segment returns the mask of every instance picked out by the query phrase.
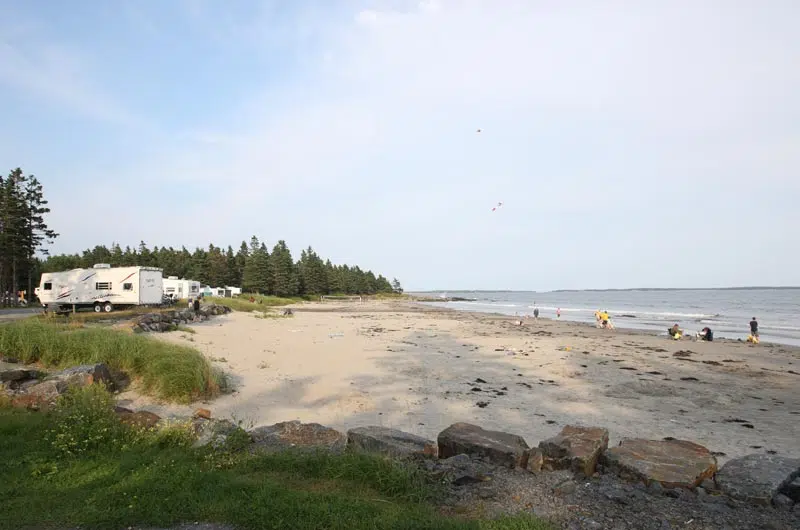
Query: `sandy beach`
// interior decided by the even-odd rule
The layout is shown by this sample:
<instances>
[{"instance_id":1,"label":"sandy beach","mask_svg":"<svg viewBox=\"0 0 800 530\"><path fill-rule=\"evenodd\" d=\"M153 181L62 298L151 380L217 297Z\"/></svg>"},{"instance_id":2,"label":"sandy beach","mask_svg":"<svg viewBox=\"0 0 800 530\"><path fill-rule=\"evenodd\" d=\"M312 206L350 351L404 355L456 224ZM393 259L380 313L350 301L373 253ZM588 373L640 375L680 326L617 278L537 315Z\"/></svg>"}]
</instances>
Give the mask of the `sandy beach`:
<instances>
[{"instance_id":1,"label":"sandy beach","mask_svg":"<svg viewBox=\"0 0 800 530\"><path fill-rule=\"evenodd\" d=\"M594 425L609 428L612 446L625 437L689 439L716 451L719 461L751 453L773 451L783 456L800 457L800 348L765 344L754 346L725 340L711 343L669 339L626 330L601 330L582 324L540 319L516 326L513 318L438 310L397 302L371 302L360 305L305 304L297 307L293 318L257 318L257 314L235 313L193 326L197 334L178 333L162 334L159 339L195 346L229 374L236 391L205 404L216 417L231 418L249 427L291 420L316 422L344 430L356 426L385 425L435 439L439 432L454 422L462 421L523 435L531 446L555 434L566 424ZM124 404L166 416L190 414L199 404L180 406L157 404L130 391L119 396Z\"/></svg>"}]
</instances>

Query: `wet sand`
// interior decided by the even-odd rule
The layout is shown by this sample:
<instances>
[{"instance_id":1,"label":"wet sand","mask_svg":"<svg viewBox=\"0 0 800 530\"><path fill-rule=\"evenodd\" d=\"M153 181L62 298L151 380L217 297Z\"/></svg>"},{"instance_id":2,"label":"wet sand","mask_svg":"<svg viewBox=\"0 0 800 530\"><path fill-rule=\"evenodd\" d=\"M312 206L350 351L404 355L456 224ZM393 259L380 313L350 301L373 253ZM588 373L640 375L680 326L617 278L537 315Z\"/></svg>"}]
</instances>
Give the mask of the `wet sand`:
<instances>
[{"instance_id":1,"label":"wet sand","mask_svg":"<svg viewBox=\"0 0 800 530\"><path fill-rule=\"evenodd\" d=\"M532 319L517 327L513 318L427 309L406 303L369 303L358 305L305 304L297 308L294 318L262 319L253 314L236 313L193 326L197 334L173 333L160 335L160 339L193 346L212 358L230 377L237 391L206 404L216 417L232 418L250 427L297 419L343 429L367 425L385 425L432 438L453 422L463 421L523 435L531 446L557 433L566 423L608 427L613 445L624 437L662 438L670 437L695 441L718 453L720 462L745 454L772 451L785 456L800 457L800 348L763 344L757 346L727 341L708 343L686 340L676 341L631 330L603 330L576 323ZM120 396L126 404L165 416L190 414L194 407L155 404L131 391Z\"/></svg>"}]
</instances>

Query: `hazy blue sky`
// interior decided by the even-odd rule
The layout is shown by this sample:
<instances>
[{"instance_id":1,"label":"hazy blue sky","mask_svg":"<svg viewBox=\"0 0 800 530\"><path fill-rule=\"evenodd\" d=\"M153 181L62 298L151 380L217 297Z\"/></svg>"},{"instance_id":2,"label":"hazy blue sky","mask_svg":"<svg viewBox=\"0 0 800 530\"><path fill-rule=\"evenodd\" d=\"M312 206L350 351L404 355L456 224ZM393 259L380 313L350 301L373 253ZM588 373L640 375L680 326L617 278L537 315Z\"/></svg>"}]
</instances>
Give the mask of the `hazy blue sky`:
<instances>
[{"instance_id":1,"label":"hazy blue sky","mask_svg":"<svg viewBox=\"0 0 800 530\"><path fill-rule=\"evenodd\" d=\"M0 0L0 158L4 171L19 166L43 180L52 205L51 226L62 234L52 250L75 252L98 243L204 246L210 242L235 245L255 234L270 244L283 237L295 253L309 244L334 261L354 263L400 279L408 289L530 289L800 284L800 2L793 0L716 1L404 0L235 1L181 0Z\"/></svg>"}]
</instances>

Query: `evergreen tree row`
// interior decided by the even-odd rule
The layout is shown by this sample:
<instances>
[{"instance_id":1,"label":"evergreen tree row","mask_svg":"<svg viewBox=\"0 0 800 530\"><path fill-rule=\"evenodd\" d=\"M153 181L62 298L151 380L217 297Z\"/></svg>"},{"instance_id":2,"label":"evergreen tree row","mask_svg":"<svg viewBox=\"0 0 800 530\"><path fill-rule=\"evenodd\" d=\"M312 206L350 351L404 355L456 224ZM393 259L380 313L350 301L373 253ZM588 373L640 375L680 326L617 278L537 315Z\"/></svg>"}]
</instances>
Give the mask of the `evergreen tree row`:
<instances>
[{"instance_id":1,"label":"evergreen tree row","mask_svg":"<svg viewBox=\"0 0 800 530\"><path fill-rule=\"evenodd\" d=\"M154 247L150 250L143 241L136 250L129 247L123 249L117 244L113 244L110 249L104 246L97 246L80 254L50 256L41 263L41 272L52 272L91 267L97 263L107 263L113 266L152 266L162 268L165 277L174 276L195 280L212 287L229 286L242 287L243 291L284 297L308 295L343 294L370 294L401 291L400 283L395 279L391 284L382 274L377 276L371 271L364 271L357 266L334 265L328 260L324 260L310 247L302 251L299 260L295 261L285 242L281 239L271 250L254 235L248 244L244 241L236 252L231 246L225 248L209 245L208 249L195 249L192 253L184 247L178 250L171 247Z\"/></svg>"},{"instance_id":2,"label":"evergreen tree row","mask_svg":"<svg viewBox=\"0 0 800 530\"><path fill-rule=\"evenodd\" d=\"M33 286L38 281L36 252L47 253L43 248L44 244L53 240L58 234L48 228L43 217L50 211L44 198L42 184L32 175L26 175L18 168L9 172L6 177L0 176L0 305L16 304L18 300L17 293L21 291L32 292Z\"/></svg>"}]
</instances>

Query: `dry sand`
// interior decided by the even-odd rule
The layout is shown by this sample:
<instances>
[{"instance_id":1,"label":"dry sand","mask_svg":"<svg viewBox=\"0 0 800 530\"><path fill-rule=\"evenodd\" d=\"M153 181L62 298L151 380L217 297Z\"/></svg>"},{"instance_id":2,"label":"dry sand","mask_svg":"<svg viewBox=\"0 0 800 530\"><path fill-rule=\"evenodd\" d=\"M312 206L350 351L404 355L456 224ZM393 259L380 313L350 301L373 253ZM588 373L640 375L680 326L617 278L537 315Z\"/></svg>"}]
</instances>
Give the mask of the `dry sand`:
<instances>
[{"instance_id":1,"label":"dry sand","mask_svg":"<svg viewBox=\"0 0 800 530\"><path fill-rule=\"evenodd\" d=\"M197 334L174 333L162 335L163 340L192 345L209 356L230 375L237 391L206 404L216 417L239 419L247 428L291 420L320 423L344 430L355 426L384 425L432 438L453 422L463 421L524 436L531 446L555 434L566 424L598 425L610 429L612 445L624 437L691 439L718 453L720 461L754 452L774 451L783 456L800 457L800 348L764 344L757 346L727 341L710 343L681 341L624 330L607 331L576 323L536 320L519 327L508 317L429 310L403 303L367 303L363 305L334 307L308 303L297 308L294 318L261 319L252 314L236 313L193 326ZM128 405L167 415L189 415L194 407L159 405L128 391L120 396Z\"/></svg>"}]
</instances>

